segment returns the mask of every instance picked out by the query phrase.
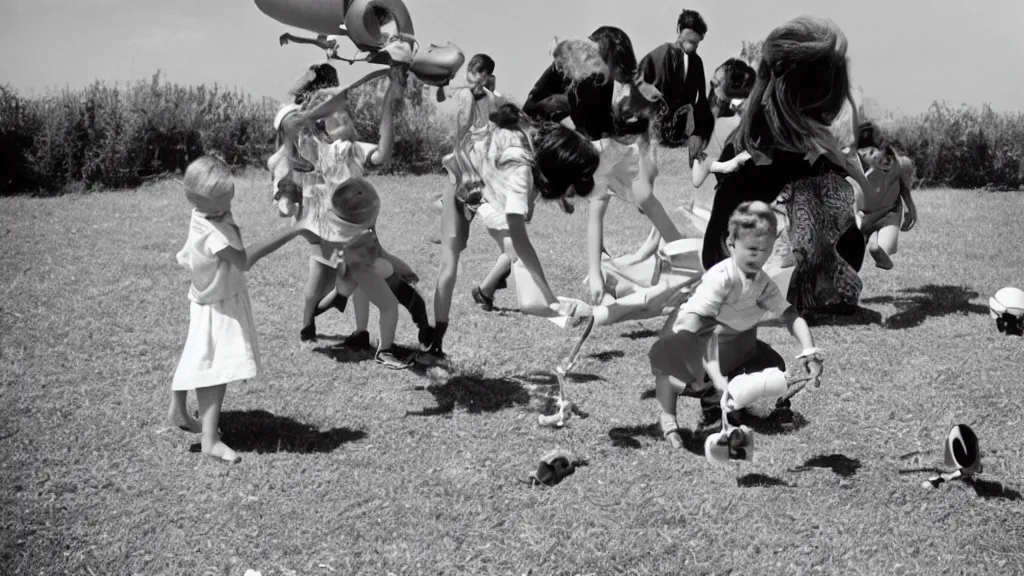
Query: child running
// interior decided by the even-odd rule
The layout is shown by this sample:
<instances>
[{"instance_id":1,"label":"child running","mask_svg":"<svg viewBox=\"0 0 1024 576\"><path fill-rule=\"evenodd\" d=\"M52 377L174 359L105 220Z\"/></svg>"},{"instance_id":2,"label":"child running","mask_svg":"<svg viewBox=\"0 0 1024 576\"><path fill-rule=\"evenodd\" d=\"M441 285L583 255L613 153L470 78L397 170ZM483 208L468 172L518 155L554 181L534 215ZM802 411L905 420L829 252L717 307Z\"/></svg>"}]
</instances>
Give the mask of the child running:
<instances>
[{"instance_id":1,"label":"child running","mask_svg":"<svg viewBox=\"0 0 1024 576\"><path fill-rule=\"evenodd\" d=\"M916 206L911 196L911 187L913 176L913 164L909 158L898 154L889 142L883 141L878 146L870 145L859 150L860 157L867 168L866 176L869 182L876 186L857 194L857 223L868 244L868 250L879 269L890 270L894 265L890 257L897 253L899 231L908 232L915 226L917 219Z\"/></svg>"},{"instance_id":2,"label":"child running","mask_svg":"<svg viewBox=\"0 0 1024 576\"><path fill-rule=\"evenodd\" d=\"M211 156L204 156L189 164L184 177L185 196L193 206L186 244L177 255L177 262L190 271L192 279L188 294L190 305L189 331L182 355L172 382L172 396L168 417L171 423L185 430L202 434L201 449L203 454L230 463L238 462L241 458L221 440L218 429L220 413L227 385L254 378L258 375L260 365L256 334L244 273L260 259L304 232L300 227L293 227L253 250L246 251L240 231L231 214L231 203L234 193L230 170L224 162ZM187 390L196 390L200 420L196 420L187 411Z\"/></svg>"},{"instance_id":3,"label":"child running","mask_svg":"<svg viewBox=\"0 0 1024 576\"><path fill-rule=\"evenodd\" d=\"M480 130L485 128L494 109L494 98L488 97L487 90L500 99L500 94L494 91L496 83L494 74L495 62L489 55L480 53L473 56L467 64L466 79L468 86L452 90L458 105L458 111L456 117L456 149L441 160L449 172L453 185L458 186L459 182L455 181L454 173L472 169L468 162L465 149L470 143L468 137L471 130ZM484 281L471 290L471 295L475 303L485 311L492 311L494 307L494 296L496 291L507 287L507 280L511 272L511 263L503 249L499 254L490 273L485 277ZM443 192L435 199L434 208L439 214L443 213Z\"/></svg>"},{"instance_id":4,"label":"child running","mask_svg":"<svg viewBox=\"0 0 1024 576\"><path fill-rule=\"evenodd\" d=\"M558 123L530 123L514 104L495 102L495 109L485 127L470 130L464 158L445 167L453 171L458 186L445 192L442 225L442 245L441 262L434 299L435 321L432 343L417 356L417 363L429 365L444 361L443 340L449 325L449 313L460 253L466 248L470 222L474 219L480 220L511 261L519 260L543 298L550 303L556 301L544 275L538 256L526 230L538 198L563 203L575 196L586 197L594 189L594 174L601 160L592 145L577 132ZM455 195L458 189L468 192L481 191L479 195ZM517 293L524 288L517 285Z\"/></svg>"},{"instance_id":5,"label":"child running","mask_svg":"<svg viewBox=\"0 0 1024 576\"><path fill-rule=\"evenodd\" d=\"M676 418L677 395L699 397L706 410L728 401L728 382L719 367L716 332L740 333L752 329L765 319L766 313L778 316L804 348L798 358L801 364L821 361L807 324L787 301L785 296L762 269L772 252L776 238L777 222L775 214L767 204L755 201L742 203L729 219L727 244L732 255L707 271L692 296L669 317L649 354L652 369L656 383L656 396L661 407L660 424L664 436L676 448L683 447ZM714 389L709 391L709 380Z\"/></svg>"}]
</instances>

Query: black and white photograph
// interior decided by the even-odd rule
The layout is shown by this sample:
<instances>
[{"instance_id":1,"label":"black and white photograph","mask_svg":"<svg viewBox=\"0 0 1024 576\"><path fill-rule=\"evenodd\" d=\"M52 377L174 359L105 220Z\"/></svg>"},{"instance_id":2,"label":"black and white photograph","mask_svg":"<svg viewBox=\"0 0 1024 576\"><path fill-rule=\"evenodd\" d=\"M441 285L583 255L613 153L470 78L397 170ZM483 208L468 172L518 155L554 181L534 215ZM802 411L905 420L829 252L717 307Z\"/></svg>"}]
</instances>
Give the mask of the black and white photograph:
<instances>
[{"instance_id":1,"label":"black and white photograph","mask_svg":"<svg viewBox=\"0 0 1024 576\"><path fill-rule=\"evenodd\" d=\"M0 511L0 575L291 576L915 575L1024 575L1024 153L1024 3L1007 0L924 2L573 0L5 0L0 6Z\"/></svg>"}]
</instances>

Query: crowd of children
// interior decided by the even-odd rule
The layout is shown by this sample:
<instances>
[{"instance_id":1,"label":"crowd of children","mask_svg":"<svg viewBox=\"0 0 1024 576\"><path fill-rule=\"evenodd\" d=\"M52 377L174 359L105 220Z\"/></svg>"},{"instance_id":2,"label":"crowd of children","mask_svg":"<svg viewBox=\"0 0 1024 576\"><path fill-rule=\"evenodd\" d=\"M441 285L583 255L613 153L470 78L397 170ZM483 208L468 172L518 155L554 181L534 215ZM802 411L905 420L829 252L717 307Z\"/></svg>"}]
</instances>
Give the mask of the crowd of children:
<instances>
[{"instance_id":1,"label":"crowd of children","mask_svg":"<svg viewBox=\"0 0 1024 576\"><path fill-rule=\"evenodd\" d=\"M857 207L850 215L879 268L891 269L899 231L911 230L917 218L910 192L913 166L872 128L862 129L857 148L840 153L822 139L828 109L812 122L791 106L783 89L799 90L801 57L812 71L822 58L845 61L845 40L829 22L797 18L768 36L758 71L735 58L716 69L707 92L702 61L695 51L709 29L699 13L684 9L677 20L676 41L659 46L637 62L629 37L621 29L604 25L587 38L557 42L549 64L520 109L495 91L495 60L483 53L469 59L463 88L438 88L457 101L455 148L443 161L452 183L434 203L440 215L441 245L431 324L413 269L383 247L375 229L382 202L368 176L391 158L398 102L403 96L410 64L400 59L344 88L332 66L312 65L291 90L292 102L282 107L274 122L279 147L269 161L274 204L290 226L249 251L230 212L234 189L228 167L217 158L203 157L189 165L183 183L186 198L193 206L188 237L177 261L191 272L189 332L174 380L168 419L183 430L202 434L202 453L232 463L239 456L219 439L218 419L227 386L258 376L260 362L244 273L258 260L300 235L311 244L300 339L317 340L315 317L331 309L345 312L351 299L357 329L341 345L373 351L375 361L389 370L442 361L460 255L466 249L471 221L480 220L499 248L492 270L469 293L486 312L492 310L496 291L514 283L523 310L532 314L607 318L621 294L609 285L603 239L605 211L612 196L629 202L650 218L653 230L638 259L684 239L653 192L659 147L687 147L694 186L700 186L710 172L722 179L751 172L746 166L783 165L793 153L812 166L823 157L848 172ZM680 447L675 402L679 395L699 397L707 420L738 405L730 397L730 378L771 367L786 369L786 363L752 336L767 318L784 323L803 348L796 362L807 373L819 374L822 357L804 320L764 267L777 251L783 199L768 196L738 201L712 218L722 222L724 257L711 258L705 241L703 276L666 288L672 294L638 300L669 318L649 354L665 439ZM553 201L571 215L574 197L588 198L589 303L555 297L526 228L538 199ZM386 79L377 143L360 141L347 100L353 87ZM419 353L403 358L394 346L399 304L407 308L418 328ZM788 42L803 32L833 41L816 62L808 49L787 59ZM744 135L751 125L772 127L787 122L786 138L774 138L775 151ZM379 309L379 333L374 347L367 328L371 303ZM847 81L836 77L828 105L846 98ZM186 410L186 393L196 390L199 419ZM527 310L523 294L535 292L543 305ZM322 38L310 42L336 52L337 41ZM755 125L747 112L770 117ZM722 158L710 157L716 141ZM300 39L286 35L281 44ZM776 70L783 59L790 68Z\"/></svg>"}]
</instances>

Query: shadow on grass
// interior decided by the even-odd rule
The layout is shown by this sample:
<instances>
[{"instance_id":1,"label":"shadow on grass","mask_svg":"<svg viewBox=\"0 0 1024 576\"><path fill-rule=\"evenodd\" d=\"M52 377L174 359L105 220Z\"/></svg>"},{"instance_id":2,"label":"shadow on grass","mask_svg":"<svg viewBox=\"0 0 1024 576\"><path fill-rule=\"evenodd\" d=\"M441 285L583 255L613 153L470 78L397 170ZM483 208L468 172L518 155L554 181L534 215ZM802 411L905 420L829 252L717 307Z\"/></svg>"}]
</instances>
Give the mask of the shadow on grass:
<instances>
[{"instance_id":1,"label":"shadow on grass","mask_svg":"<svg viewBox=\"0 0 1024 576\"><path fill-rule=\"evenodd\" d=\"M977 478L973 478L965 481L973 487L977 495L985 499L992 499L997 498L1012 501L1018 501L1022 499L1021 493L1015 490L1004 487L1000 482L982 480Z\"/></svg>"},{"instance_id":2,"label":"shadow on grass","mask_svg":"<svg viewBox=\"0 0 1024 576\"><path fill-rule=\"evenodd\" d=\"M959 286L930 284L923 287L903 289L895 296L882 296L865 299L864 303L881 303L894 305L900 310L885 320L881 325L890 329L904 329L919 326L929 317L939 317L954 314L988 314L989 310L986 306L969 302L979 296L978 292Z\"/></svg>"},{"instance_id":3,"label":"shadow on grass","mask_svg":"<svg viewBox=\"0 0 1024 576\"><path fill-rule=\"evenodd\" d=\"M810 327L819 326L857 326L878 325L882 325L882 314L876 311L858 306L854 309L840 313L818 310L809 310L802 313L802 316Z\"/></svg>"},{"instance_id":4,"label":"shadow on grass","mask_svg":"<svg viewBox=\"0 0 1024 576\"><path fill-rule=\"evenodd\" d=\"M220 426L225 442L238 452L272 453L277 452L304 453L323 453L332 452L343 444L361 440L367 436L366 432L345 427L331 429L323 432L309 425L298 422L288 417L275 415L263 410L251 410L247 411L228 411L221 414ZM200 445L196 444L190 447L191 452L200 452Z\"/></svg>"},{"instance_id":5,"label":"shadow on grass","mask_svg":"<svg viewBox=\"0 0 1024 576\"><path fill-rule=\"evenodd\" d=\"M459 374L453 376L441 385L431 385L424 388L434 396L438 406L418 411L407 411L406 416L438 416L451 414L458 406L473 414L496 412L519 405L529 405L530 395L520 382L510 378L487 378L477 374Z\"/></svg>"},{"instance_id":6,"label":"shadow on grass","mask_svg":"<svg viewBox=\"0 0 1024 576\"><path fill-rule=\"evenodd\" d=\"M778 487L795 488L796 486L788 483L781 479L757 473L751 473L738 478L736 483L740 487Z\"/></svg>"},{"instance_id":7,"label":"shadow on grass","mask_svg":"<svg viewBox=\"0 0 1024 576\"><path fill-rule=\"evenodd\" d=\"M530 384L541 386L556 386L558 382L556 377L553 371L534 371L532 372L513 376L513 378L525 381ZM577 373L571 372L566 374L570 383L587 383L604 379L600 376L595 374Z\"/></svg>"},{"instance_id":8,"label":"shadow on grass","mask_svg":"<svg viewBox=\"0 0 1024 576\"><path fill-rule=\"evenodd\" d=\"M625 356L625 352L621 350L608 350L610 351L605 351L591 354L587 356L588 358L595 359L602 362L606 362L610 361L614 359L621 358Z\"/></svg>"},{"instance_id":9,"label":"shadow on grass","mask_svg":"<svg viewBox=\"0 0 1024 576\"><path fill-rule=\"evenodd\" d=\"M613 446L622 448L641 449L644 445L637 439L645 438L657 441L663 441L663 435L659 424L651 424L646 426L615 427L609 430L608 434ZM695 431L681 427L678 431L683 442L683 447L691 453L704 457L704 443L707 437L716 432L716 430L710 429Z\"/></svg>"},{"instance_id":10,"label":"shadow on grass","mask_svg":"<svg viewBox=\"0 0 1024 576\"><path fill-rule=\"evenodd\" d=\"M640 329L629 332L621 333L620 336L633 340L640 340L652 338L656 337L659 333L657 331L649 329Z\"/></svg>"},{"instance_id":11,"label":"shadow on grass","mask_svg":"<svg viewBox=\"0 0 1024 576\"><path fill-rule=\"evenodd\" d=\"M845 478L853 477L862 465L859 460L851 458L841 454L832 454L830 455L818 455L808 460L801 466L790 471L795 472L802 472L807 471L813 468L827 468L832 470L836 474Z\"/></svg>"}]
</instances>

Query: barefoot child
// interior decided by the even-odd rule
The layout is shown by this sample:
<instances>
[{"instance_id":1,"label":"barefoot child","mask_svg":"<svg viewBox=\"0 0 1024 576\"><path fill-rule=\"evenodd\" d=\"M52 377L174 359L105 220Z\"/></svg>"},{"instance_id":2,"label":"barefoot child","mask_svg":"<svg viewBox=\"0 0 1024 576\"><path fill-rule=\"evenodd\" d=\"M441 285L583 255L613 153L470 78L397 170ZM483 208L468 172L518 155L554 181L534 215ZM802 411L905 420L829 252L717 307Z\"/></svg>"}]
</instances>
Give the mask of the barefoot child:
<instances>
[{"instance_id":1,"label":"barefoot child","mask_svg":"<svg viewBox=\"0 0 1024 576\"><path fill-rule=\"evenodd\" d=\"M656 382L656 396L661 407L660 420L662 432L675 448L683 446L676 419L676 399L678 395L698 396L706 409L728 401L728 382L720 369L718 346L713 334L718 332L741 333L749 330L765 319L766 312L777 315L803 346L803 351L797 358L803 363L821 361L807 325L762 268L772 253L776 237L777 223L774 212L764 202L747 202L740 205L730 218L728 244L732 255L707 271L691 297L669 317L649 355ZM716 391L710 392L708 379Z\"/></svg>"},{"instance_id":2,"label":"barefoot child","mask_svg":"<svg viewBox=\"0 0 1024 576\"><path fill-rule=\"evenodd\" d=\"M897 154L890 143L883 142L878 146L869 146L859 150L860 156L867 168L866 177L878 189L869 189L857 195L857 223L868 244L868 249L878 268L888 270L894 268L890 257L897 252L899 231L907 232L913 228L917 220L916 206L910 192L913 175L913 165L909 158Z\"/></svg>"},{"instance_id":3,"label":"barefoot child","mask_svg":"<svg viewBox=\"0 0 1024 576\"><path fill-rule=\"evenodd\" d=\"M191 272L192 280L188 295L191 302L189 331L182 355L172 382L172 397L168 415L171 423L191 432L202 433L201 447L203 454L232 463L239 461L238 455L220 440L218 429L219 417L227 385L256 377L259 370L259 357L256 336L244 273L257 261L302 233L300 228L291 228L250 252L246 250L230 210L234 187L228 167L215 157L203 156L189 165L184 176L185 196L193 205L189 234L185 245L177 256L177 261ZM196 420L186 411L187 392L190 388L196 391L201 422Z\"/></svg>"}]
</instances>

